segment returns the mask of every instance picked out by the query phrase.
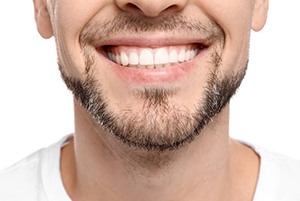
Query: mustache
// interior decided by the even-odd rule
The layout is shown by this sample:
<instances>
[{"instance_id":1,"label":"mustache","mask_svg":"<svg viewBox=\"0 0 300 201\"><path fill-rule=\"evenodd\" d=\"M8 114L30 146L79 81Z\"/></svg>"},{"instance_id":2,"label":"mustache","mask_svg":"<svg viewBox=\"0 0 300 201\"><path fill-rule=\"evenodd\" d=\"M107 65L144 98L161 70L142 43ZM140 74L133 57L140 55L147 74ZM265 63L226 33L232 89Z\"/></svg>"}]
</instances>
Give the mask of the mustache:
<instances>
[{"instance_id":1,"label":"mustache","mask_svg":"<svg viewBox=\"0 0 300 201\"><path fill-rule=\"evenodd\" d=\"M80 34L79 41L82 48L89 44L94 45L102 41L115 35L125 33L142 34L148 32L161 32L173 34L184 35L191 35L195 37L204 38L210 43L216 40L221 40L224 44L225 36L223 29L217 24L210 20L202 21L195 19L191 19L186 17L179 14L175 14L157 19L150 19L144 18L127 13L121 13L112 19L108 20L100 20L90 21L82 30Z\"/></svg>"}]
</instances>

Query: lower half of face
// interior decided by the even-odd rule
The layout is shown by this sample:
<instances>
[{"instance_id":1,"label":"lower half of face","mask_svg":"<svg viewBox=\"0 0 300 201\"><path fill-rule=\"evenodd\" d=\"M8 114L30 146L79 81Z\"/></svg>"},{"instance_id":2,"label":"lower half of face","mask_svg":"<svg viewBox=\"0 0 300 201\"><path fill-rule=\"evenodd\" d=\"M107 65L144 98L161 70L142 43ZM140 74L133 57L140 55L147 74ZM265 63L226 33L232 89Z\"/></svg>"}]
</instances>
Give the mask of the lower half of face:
<instances>
[{"instance_id":1,"label":"lower half of face","mask_svg":"<svg viewBox=\"0 0 300 201\"><path fill-rule=\"evenodd\" d=\"M230 44L227 44L225 31L218 25L207 19L203 21L191 20L175 14L155 22L127 14L122 14L109 21L94 20L85 26L80 35L80 51L77 57L83 57L84 67L80 66L80 70L76 71L78 64L72 61L72 57L67 54L59 53L59 63L63 78L77 99L86 110L92 119L117 139L129 146L143 149L160 151L177 149L192 141L200 134L202 129L226 106L240 84L245 74L247 62L248 42L247 37L239 50L228 53L231 49Z\"/></svg>"}]
</instances>

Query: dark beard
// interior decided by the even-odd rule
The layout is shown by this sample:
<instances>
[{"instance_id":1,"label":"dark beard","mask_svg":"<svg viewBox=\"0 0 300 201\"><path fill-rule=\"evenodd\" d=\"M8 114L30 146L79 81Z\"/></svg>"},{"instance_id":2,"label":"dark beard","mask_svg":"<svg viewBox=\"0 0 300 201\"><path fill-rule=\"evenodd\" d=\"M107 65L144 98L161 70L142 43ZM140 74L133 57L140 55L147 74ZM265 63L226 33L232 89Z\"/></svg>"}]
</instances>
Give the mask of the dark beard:
<instances>
[{"instance_id":1,"label":"dark beard","mask_svg":"<svg viewBox=\"0 0 300 201\"><path fill-rule=\"evenodd\" d=\"M192 113L183 107L168 104L170 97L175 96L176 92L169 89L159 88L146 88L143 90L136 91L134 95L136 99L143 102L142 110L137 113L133 112L129 109L115 113L110 110L108 98L102 93L100 84L93 75L92 69L94 62L94 58L88 45L93 44L93 40L101 41L101 38L95 39L95 35L100 36L107 37L117 31L123 30L135 32L152 31L163 29L176 29L176 25L166 26L170 24L178 24L178 29L188 28L192 30L197 29L201 30L203 34L210 35L211 40L219 40L224 42L224 37L220 31L214 27L205 30L201 25L188 23L182 18L172 16L172 18L163 20L158 27L147 21L144 22L136 18L123 16L114 22L110 29L104 26L94 25L95 27L89 25L82 33L80 40L84 55L86 68L85 75L85 79L81 80L67 75L64 71L61 63L59 63L62 77L67 86L73 93L78 102L82 105L92 118L98 125L103 127L106 131L128 146L140 149L156 151L175 150L193 141L201 132L206 125L225 107L240 85L246 71L245 67L241 72L221 78L218 77L217 73L221 64L221 57L217 51L213 53L211 62L213 67L210 73L208 81L204 91L204 100L199 100L197 107L196 112ZM96 27L103 27L98 33L92 31Z\"/></svg>"},{"instance_id":2,"label":"dark beard","mask_svg":"<svg viewBox=\"0 0 300 201\"><path fill-rule=\"evenodd\" d=\"M139 94L143 94L144 105L143 110L137 114L132 113L128 110L122 111L118 114L114 114L109 111L109 104L97 86L95 79L90 76L83 81L69 77L62 73L63 78L68 87L73 93L78 102L82 105L95 121L107 131L125 144L131 147L157 151L172 150L177 149L193 141L201 132L201 131L227 104L238 88L245 74L245 70L241 73L219 80L216 75L211 74L211 78L205 91L205 101L199 102L196 113L192 114L188 111L174 107L168 105L168 91L161 89L146 89Z\"/></svg>"}]
</instances>

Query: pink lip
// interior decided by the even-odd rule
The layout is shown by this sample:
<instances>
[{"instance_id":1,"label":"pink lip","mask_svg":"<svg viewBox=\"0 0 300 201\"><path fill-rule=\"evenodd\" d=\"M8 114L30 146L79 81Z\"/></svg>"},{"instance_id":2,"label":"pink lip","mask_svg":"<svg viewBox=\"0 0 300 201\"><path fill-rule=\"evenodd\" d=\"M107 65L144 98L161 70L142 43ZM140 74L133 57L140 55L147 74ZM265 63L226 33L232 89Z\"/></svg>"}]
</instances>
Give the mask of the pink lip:
<instances>
[{"instance_id":1,"label":"pink lip","mask_svg":"<svg viewBox=\"0 0 300 201\"><path fill-rule=\"evenodd\" d=\"M150 83L154 84L168 82L173 82L177 80L185 75L190 71L191 65L187 63L183 64L184 63L176 65L157 69L147 69L129 68L121 66L112 62L112 68L116 75L124 81L131 83L142 84L150 84Z\"/></svg>"},{"instance_id":2,"label":"pink lip","mask_svg":"<svg viewBox=\"0 0 300 201\"><path fill-rule=\"evenodd\" d=\"M159 38L151 36L144 37L138 36L140 37L132 37L124 39L125 38L116 37L112 39L108 39L104 41L102 41L96 44L94 44L96 49L98 49L104 46L135 46L140 47L138 46L144 47L148 47L153 48L165 46L173 46L185 44L193 44L193 43L197 44L201 44L205 46L210 46L211 41L210 41L206 39L199 39L189 38L187 37L183 39L180 39L172 37L165 37Z\"/></svg>"}]
</instances>

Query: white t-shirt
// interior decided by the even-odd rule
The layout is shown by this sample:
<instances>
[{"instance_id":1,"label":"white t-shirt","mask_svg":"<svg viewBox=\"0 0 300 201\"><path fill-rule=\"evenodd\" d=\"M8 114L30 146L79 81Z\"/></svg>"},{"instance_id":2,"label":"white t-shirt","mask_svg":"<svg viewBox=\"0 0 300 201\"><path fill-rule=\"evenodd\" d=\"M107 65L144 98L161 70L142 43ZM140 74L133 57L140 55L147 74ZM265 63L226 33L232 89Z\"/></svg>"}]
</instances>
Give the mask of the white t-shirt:
<instances>
[{"instance_id":1,"label":"white t-shirt","mask_svg":"<svg viewBox=\"0 0 300 201\"><path fill-rule=\"evenodd\" d=\"M64 188L60 173L60 158L61 148L65 143L68 137L65 137L57 143L47 148L38 151L24 159L18 163L0 173L0 201L71 201ZM251 147L258 153L261 159L261 164L259 177L256 192L254 197L254 201L300 201L300 161L292 159L268 152L259 148Z\"/></svg>"}]
</instances>

